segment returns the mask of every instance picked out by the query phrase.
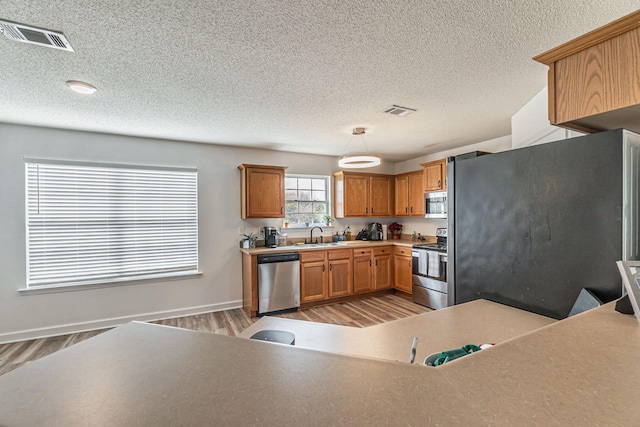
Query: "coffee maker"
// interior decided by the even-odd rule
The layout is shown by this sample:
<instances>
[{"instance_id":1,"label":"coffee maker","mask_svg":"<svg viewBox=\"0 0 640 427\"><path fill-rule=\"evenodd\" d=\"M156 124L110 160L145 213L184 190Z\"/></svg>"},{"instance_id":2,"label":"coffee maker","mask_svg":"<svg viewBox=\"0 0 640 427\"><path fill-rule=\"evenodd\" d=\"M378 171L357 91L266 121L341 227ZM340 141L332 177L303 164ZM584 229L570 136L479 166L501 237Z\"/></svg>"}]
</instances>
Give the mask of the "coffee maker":
<instances>
[{"instance_id":1,"label":"coffee maker","mask_svg":"<svg viewBox=\"0 0 640 427\"><path fill-rule=\"evenodd\" d=\"M267 226L263 228L265 246L270 248L274 248L277 247L278 243L278 233L276 227L269 227Z\"/></svg>"},{"instance_id":2,"label":"coffee maker","mask_svg":"<svg viewBox=\"0 0 640 427\"><path fill-rule=\"evenodd\" d=\"M378 240L383 240L382 225L379 223L374 223L376 222L368 224L368 228L369 234L368 239L371 240L380 241Z\"/></svg>"}]
</instances>

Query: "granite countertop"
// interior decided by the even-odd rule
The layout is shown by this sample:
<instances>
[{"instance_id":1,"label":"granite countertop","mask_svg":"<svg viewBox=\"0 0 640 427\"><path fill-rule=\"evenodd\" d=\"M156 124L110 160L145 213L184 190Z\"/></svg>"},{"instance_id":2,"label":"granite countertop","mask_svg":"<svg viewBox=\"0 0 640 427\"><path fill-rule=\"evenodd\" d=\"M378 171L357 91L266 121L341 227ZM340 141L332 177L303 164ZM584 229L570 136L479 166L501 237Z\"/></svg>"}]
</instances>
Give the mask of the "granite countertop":
<instances>
[{"instance_id":1,"label":"granite countertop","mask_svg":"<svg viewBox=\"0 0 640 427\"><path fill-rule=\"evenodd\" d=\"M298 244L283 246L279 246L275 248L259 247L248 249L240 248L241 252L247 254L252 255L270 253L307 251L316 250L325 250L366 247L393 246L410 247L417 243L409 239L403 239L397 240L372 241L369 240L365 241L356 240L316 244Z\"/></svg>"},{"instance_id":2,"label":"granite countertop","mask_svg":"<svg viewBox=\"0 0 640 427\"><path fill-rule=\"evenodd\" d=\"M135 322L124 325L45 357L0 376L0 425L14 426L155 425L262 425L294 426L307 425L474 425L495 426L636 425L640 419L638 359L640 352L640 327L634 316L618 314L612 303L552 324L436 368L340 354Z\"/></svg>"},{"instance_id":3,"label":"granite countertop","mask_svg":"<svg viewBox=\"0 0 640 427\"><path fill-rule=\"evenodd\" d=\"M468 344L500 343L556 322L557 320L515 308L485 300L477 300L470 302L410 317L363 328L335 325L265 316L243 331L239 336L243 338L249 338L258 331L271 329L287 331L295 334L296 346L323 351L384 359L395 361L408 362L411 345L414 337L419 338L415 361L420 364L429 355L433 353L461 347Z\"/></svg>"}]
</instances>

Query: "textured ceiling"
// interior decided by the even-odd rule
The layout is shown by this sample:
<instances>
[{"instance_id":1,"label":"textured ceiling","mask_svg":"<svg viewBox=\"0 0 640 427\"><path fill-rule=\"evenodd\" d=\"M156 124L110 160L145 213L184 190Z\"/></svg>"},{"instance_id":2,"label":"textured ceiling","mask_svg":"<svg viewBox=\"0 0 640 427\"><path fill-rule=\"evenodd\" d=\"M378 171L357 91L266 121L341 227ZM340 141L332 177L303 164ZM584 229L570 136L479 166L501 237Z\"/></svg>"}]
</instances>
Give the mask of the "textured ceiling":
<instances>
[{"instance_id":1,"label":"textured ceiling","mask_svg":"<svg viewBox=\"0 0 640 427\"><path fill-rule=\"evenodd\" d=\"M15 42L0 36L0 122L53 127L338 156L344 153L353 127L368 127L365 141L369 151L389 161L398 161L510 134L510 117L546 85L546 67L533 61L531 57L638 9L638 0L532 0L524 2L510 0L440 1L413 0L263 1L123 0L102 1L68 0L60 2L2 0L0 19L61 31L75 49L74 53ZM74 94L65 87L66 80L83 80L96 86L99 93L90 97ZM404 118L381 112L392 103L419 110ZM350 140L348 151L363 151L361 138Z\"/></svg>"}]
</instances>

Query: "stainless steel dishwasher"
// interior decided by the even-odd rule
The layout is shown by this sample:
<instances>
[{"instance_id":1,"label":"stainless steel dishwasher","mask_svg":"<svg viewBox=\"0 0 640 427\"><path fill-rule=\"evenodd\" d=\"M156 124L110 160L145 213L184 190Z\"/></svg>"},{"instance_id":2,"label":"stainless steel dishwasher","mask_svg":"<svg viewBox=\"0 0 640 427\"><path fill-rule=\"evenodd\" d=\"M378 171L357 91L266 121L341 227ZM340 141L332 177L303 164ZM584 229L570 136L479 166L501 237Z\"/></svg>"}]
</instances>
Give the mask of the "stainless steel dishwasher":
<instances>
[{"instance_id":1,"label":"stainless steel dishwasher","mask_svg":"<svg viewBox=\"0 0 640 427\"><path fill-rule=\"evenodd\" d=\"M258 268L258 297L259 301L258 314L260 316L269 313L278 312L288 310L296 310L300 305L300 268L299 253L295 252L290 253L264 254L257 256Z\"/></svg>"}]
</instances>

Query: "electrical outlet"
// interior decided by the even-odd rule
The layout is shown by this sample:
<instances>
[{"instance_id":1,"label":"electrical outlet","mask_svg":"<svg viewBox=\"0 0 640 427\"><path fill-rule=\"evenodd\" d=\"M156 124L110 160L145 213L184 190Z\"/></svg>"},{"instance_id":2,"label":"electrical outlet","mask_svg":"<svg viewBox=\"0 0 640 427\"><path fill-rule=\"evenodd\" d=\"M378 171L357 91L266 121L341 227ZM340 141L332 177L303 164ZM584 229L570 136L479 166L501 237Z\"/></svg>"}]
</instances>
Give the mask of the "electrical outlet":
<instances>
[{"instance_id":1,"label":"electrical outlet","mask_svg":"<svg viewBox=\"0 0 640 427\"><path fill-rule=\"evenodd\" d=\"M244 235L245 233L245 227L238 227L238 235Z\"/></svg>"}]
</instances>

